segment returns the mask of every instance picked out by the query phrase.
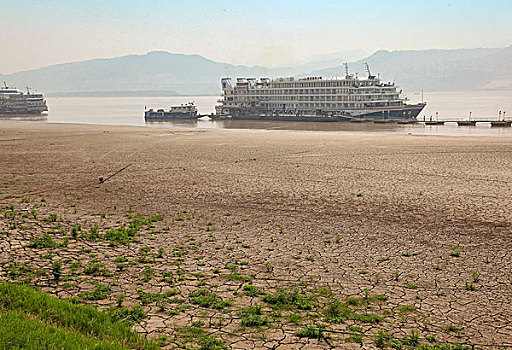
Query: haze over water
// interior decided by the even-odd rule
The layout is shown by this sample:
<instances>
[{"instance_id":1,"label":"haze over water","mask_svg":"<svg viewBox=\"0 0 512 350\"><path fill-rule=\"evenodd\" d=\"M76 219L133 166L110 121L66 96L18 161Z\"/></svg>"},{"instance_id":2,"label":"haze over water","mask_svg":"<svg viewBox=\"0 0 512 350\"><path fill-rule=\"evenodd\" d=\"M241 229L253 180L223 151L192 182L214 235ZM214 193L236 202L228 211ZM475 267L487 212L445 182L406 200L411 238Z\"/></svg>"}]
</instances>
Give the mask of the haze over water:
<instances>
[{"instance_id":1,"label":"haze over water","mask_svg":"<svg viewBox=\"0 0 512 350\"><path fill-rule=\"evenodd\" d=\"M470 135L474 136L483 135L512 136L512 128L491 128L489 124L480 123L475 127L459 127L455 124L448 124L436 127L427 127L423 125L375 125L371 123L359 124L350 123L286 122L235 121L183 120L147 123L144 120L144 107L157 109L162 108L168 109L172 105L176 105L193 101L197 105L200 114L208 114L213 113L218 96L182 96L178 97L58 97L48 98L49 112L47 122L116 125L155 126L159 127L174 126L205 128L259 129L305 130L324 131L352 131L452 135ZM427 106L418 117L418 120L428 119L439 112L439 120L460 120L467 119L471 110L473 119L497 119L499 111L507 111L507 119L512 119L512 91L487 91L485 92L468 92L424 93L423 98L427 102ZM407 95L410 99L409 103L416 103L421 101L421 93Z\"/></svg>"}]
</instances>

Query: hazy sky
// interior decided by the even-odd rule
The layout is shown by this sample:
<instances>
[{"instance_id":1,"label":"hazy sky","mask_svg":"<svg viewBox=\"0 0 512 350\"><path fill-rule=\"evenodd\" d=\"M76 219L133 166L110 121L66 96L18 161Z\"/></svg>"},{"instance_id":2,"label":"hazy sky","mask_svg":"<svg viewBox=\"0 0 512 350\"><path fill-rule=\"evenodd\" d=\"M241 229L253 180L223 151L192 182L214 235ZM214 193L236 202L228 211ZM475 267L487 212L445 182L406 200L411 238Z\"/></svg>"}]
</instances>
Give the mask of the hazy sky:
<instances>
[{"instance_id":1,"label":"hazy sky","mask_svg":"<svg viewBox=\"0 0 512 350\"><path fill-rule=\"evenodd\" d=\"M129 54L143 54L149 51L162 50L178 53L199 54L214 60L236 64L283 65L308 56L356 48L361 48L371 52L379 50L480 47L499 47L512 45L512 0L462 1L448 0L381 0L343 1L261 0L253 1L233 0L132 1L88 0L0 0L0 73L7 73L54 64L101 57L111 57Z\"/></svg>"}]
</instances>

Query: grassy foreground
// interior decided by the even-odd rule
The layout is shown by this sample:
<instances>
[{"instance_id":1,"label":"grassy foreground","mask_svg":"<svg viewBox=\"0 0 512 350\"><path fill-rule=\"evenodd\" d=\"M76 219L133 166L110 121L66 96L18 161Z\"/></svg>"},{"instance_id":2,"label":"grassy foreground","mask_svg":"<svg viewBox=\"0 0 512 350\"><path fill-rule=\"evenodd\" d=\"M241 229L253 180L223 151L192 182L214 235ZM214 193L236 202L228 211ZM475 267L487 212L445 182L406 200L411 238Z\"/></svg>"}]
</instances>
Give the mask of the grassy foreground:
<instances>
[{"instance_id":1,"label":"grassy foreground","mask_svg":"<svg viewBox=\"0 0 512 350\"><path fill-rule=\"evenodd\" d=\"M124 349L157 349L158 345L142 337L132 330L129 324L122 322L115 322L109 315L90 306L74 304L35 290L26 286L9 283L0 283L0 349Z\"/></svg>"}]
</instances>

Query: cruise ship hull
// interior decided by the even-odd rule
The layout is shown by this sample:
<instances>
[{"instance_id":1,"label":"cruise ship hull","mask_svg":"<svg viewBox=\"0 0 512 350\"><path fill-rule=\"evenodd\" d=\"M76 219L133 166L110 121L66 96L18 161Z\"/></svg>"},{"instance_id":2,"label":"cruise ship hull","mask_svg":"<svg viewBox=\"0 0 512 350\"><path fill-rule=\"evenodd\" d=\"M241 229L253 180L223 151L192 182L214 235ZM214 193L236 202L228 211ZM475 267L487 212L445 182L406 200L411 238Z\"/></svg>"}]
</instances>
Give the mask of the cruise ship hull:
<instances>
[{"instance_id":1,"label":"cruise ship hull","mask_svg":"<svg viewBox=\"0 0 512 350\"><path fill-rule=\"evenodd\" d=\"M362 111L362 114L354 113L354 115L359 118L378 119L390 119L394 120L405 119L416 119L419 114L424 108L426 106L425 102L412 105L404 105L398 108L381 109L373 111L371 110Z\"/></svg>"},{"instance_id":2,"label":"cruise ship hull","mask_svg":"<svg viewBox=\"0 0 512 350\"><path fill-rule=\"evenodd\" d=\"M0 116L6 115L4 116L21 115L40 115L44 112L48 110L47 108L41 109L35 109L29 108L31 109L0 109Z\"/></svg>"},{"instance_id":3,"label":"cruise ship hull","mask_svg":"<svg viewBox=\"0 0 512 350\"><path fill-rule=\"evenodd\" d=\"M364 110L354 110L338 116L335 111L330 112L333 116L325 115L288 115L284 114L264 115L252 115L248 114L228 115L224 116L220 115L209 116L212 120L249 120L272 121L293 121L316 122L332 122L349 121L353 119L367 119L376 120L380 119L399 120L415 120L425 106L424 102L419 104L411 105L405 105L401 107L392 109Z\"/></svg>"},{"instance_id":4,"label":"cruise ship hull","mask_svg":"<svg viewBox=\"0 0 512 350\"><path fill-rule=\"evenodd\" d=\"M218 115L208 116L213 120L247 120L270 121L293 121L316 122L334 122L347 121L351 119L346 117L340 116L308 116L286 115L272 115L266 116L246 115L228 116Z\"/></svg>"}]
</instances>

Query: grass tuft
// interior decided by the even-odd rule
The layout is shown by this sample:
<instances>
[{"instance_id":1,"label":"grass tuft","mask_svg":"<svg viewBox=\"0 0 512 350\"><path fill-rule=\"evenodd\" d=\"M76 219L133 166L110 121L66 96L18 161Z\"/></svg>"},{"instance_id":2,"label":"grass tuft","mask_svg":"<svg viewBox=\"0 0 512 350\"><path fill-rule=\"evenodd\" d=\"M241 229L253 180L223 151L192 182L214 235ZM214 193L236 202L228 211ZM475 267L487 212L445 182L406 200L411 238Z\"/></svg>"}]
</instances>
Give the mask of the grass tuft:
<instances>
[{"instance_id":1,"label":"grass tuft","mask_svg":"<svg viewBox=\"0 0 512 350\"><path fill-rule=\"evenodd\" d=\"M27 286L10 283L1 283L0 288L0 309L5 310L0 316L0 348L39 348L40 344L48 344L47 348L85 349L100 348L104 343L106 349L122 349L126 348L141 349L158 349L156 344L141 337L124 322L117 322L109 315L91 306L74 304L35 290ZM61 346L54 346L54 344L64 344ZM14 343L5 343L12 340ZM112 346L108 347L109 342Z\"/></svg>"}]
</instances>

